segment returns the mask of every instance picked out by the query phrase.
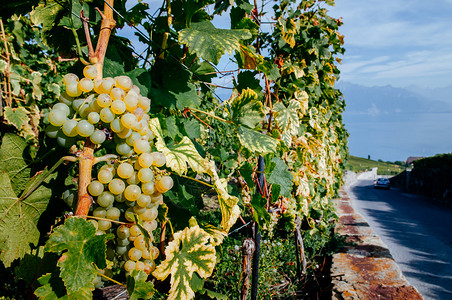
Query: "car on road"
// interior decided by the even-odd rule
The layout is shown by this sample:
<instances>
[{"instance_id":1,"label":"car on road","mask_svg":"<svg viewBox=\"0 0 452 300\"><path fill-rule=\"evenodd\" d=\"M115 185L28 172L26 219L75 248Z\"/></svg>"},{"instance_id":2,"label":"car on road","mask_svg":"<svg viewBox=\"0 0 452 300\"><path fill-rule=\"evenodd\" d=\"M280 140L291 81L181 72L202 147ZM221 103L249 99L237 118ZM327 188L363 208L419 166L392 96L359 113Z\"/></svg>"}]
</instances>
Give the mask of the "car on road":
<instances>
[{"instance_id":1,"label":"car on road","mask_svg":"<svg viewBox=\"0 0 452 300\"><path fill-rule=\"evenodd\" d=\"M374 186L374 188L390 189L390 180L387 178L379 178L375 181Z\"/></svg>"}]
</instances>

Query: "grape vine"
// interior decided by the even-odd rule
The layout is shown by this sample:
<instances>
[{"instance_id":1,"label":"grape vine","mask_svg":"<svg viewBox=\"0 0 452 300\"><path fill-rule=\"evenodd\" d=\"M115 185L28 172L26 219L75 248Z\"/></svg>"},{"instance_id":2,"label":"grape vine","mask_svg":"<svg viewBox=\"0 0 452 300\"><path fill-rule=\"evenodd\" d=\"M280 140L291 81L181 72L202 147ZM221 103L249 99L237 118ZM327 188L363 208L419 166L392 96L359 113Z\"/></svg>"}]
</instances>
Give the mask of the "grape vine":
<instances>
[{"instance_id":1,"label":"grape vine","mask_svg":"<svg viewBox=\"0 0 452 300\"><path fill-rule=\"evenodd\" d=\"M0 67L2 74L2 141L0 151L1 189L0 202L0 258L4 266L26 282L29 289L39 298L58 298L64 295L78 299L91 299L93 290L109 282L126 286L130 297L150 299L157 294L166 293L168 299L192 299L204 289L195 282L205 282L214 271L223 242L231 230L249 222L271 235L278 229L299 232L302 221L311 236L323 237L333 220L325 217L333 212L331 201L342 183L343 160L347 158L347 133L340 117L345 105L341 93L333 86L339 75L340 54L344 53L342 36L338 31L342 20L329 17L325 5L335 5L333 0L276 1L273 8L246 1L182 0L163 1L159 9L140 2L126 10L126 0L90 1L49 0L40 2L28 1L9 5L1 17L3 46ZM134 47L114 26L131 25L146 50L133 56ZM217 28L215 17L227 12L230 16L230 29ZM226 72L219 69L226 52L237 69ZM229 75L233 78L227 97L218 79ZM209 213L207 202L211 202L219 217L205 218ZM271 30L261 21L265 14L272 14ZM98 32L97 47L91 44L91 32ZM296 241L304 256L303 241L299 233ZM46 57L48 63L33 63L33 59Z\"/></svg>"}]
</instances>

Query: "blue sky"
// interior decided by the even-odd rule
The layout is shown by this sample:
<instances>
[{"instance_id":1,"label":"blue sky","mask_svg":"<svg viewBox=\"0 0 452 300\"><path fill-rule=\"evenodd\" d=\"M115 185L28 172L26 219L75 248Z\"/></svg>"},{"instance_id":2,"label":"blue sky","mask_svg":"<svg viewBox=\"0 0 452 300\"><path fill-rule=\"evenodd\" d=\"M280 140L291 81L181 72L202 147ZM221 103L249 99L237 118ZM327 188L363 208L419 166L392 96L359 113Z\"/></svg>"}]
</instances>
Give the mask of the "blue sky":
<instances>
[{"instance_id":1,"label":"blue sky","mask_svg":"<svg viewBox=\"0 0 452 300\"><path fill-rule=\"evenodd\" d=\"M353 0L336 0L336 6L329 9L330 15L336 17L343 17L344 24L341 28L340 32L345 35L345 43L346 53L343 58L343 64L341 68L341 79L347 81L368 86L381 85L389 85L400 87L415 85L422 87L444 87L452 84L452 0L436 0L432 1L418 0L367 0L363 1Z\"/></svg>"}]
</instances>

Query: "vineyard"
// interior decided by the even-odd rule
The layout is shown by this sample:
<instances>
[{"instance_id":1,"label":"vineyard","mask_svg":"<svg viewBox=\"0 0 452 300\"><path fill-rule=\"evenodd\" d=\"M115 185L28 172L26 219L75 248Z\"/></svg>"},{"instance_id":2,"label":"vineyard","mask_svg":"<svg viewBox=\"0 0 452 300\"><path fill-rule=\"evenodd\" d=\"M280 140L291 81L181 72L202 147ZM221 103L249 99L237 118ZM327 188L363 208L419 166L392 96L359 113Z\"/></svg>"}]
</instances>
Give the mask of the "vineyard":
<instances>
[{"instance_id":1,"label":"vineyard","mask_svg":"<svg viewBox=\"0 0 452 300\"><path fill-rule=\"evenodd\" d=\"M343 52L343 37L338 30L343 21L329 17L327 6L334 5L334 0L273 1L183 0L141 1L111 0L20 0L3 4L0 12L1 126L0 168L0 273L0 299L92 299L94 290L113 285L126 288L130 299L266 299L304 294L318 271L324 267L324 258L331 249L336 216L331 201L340 189L347 152L347 133L341 120L345 104L341 93L335 86ZM134 36L122 37L122 27L133 31ZM145 46L139 52L136 43Z\"/></svg>"}]
</instances>

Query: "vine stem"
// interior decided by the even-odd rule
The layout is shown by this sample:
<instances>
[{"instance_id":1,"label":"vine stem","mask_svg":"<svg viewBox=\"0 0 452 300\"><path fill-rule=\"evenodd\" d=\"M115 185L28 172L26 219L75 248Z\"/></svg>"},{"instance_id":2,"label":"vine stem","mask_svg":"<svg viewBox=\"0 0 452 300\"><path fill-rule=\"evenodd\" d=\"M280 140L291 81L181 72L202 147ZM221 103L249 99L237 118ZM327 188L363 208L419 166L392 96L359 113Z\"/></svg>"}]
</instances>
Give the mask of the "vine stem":
<instances>
[{"instance_id":1,"label":"vine stem","mask_svg":"<svg viewBox=\"0 0 452 300\"><path fill-rule=\"evenodd\" d=\"M220 121L232 124L234 123L231 121L226 120L222 118L211 114L204 111L193 108L188 109L199 113L200 113L204 114Z\"/></svg>"},{"instance_id":2,"label":"vine stem","mask_svg":"<svg viewBox=\"0 0 452 300\"><path fill-rule=\"evenodd\" d=\"M92 197L89 194L87 188L91 180L91 174L93 165L98 161L93 155L95 146L88 137L79 158L79 174L78 197L77 206L75 212L75 216L81 216L86 218L93 201ZM104 9L103 13L97 8L96 8L102 18L100 33L95 52L90 54L89 60L96 66L97 72L96 79L100 80L103 76L103 68L104 60L111 32L116 24L113 18L113 6L114 0L105 0ZM84 31L88 35L89 32ZM91 38L88 36L87 40Z\"/></svg>"},{"instance_id":3,"label":"vine stem","mask_svg":"<svg viewBox=\"0 0 452 300\"><path fill-rule=\"evenodd\" d=\"M8 45L6 40L6 36L2 19L0 17L0 24L2 33L2 37L4 44L7 64L5 72L6 74L7 80L5 80L5 92L7 93L6 102L8 106L12 106L12 94L10 80L10 67L11 69L10 62L10 55ZM0 103L0 109L1 107L1 101Z\"/></svg>"}]
</instances>

